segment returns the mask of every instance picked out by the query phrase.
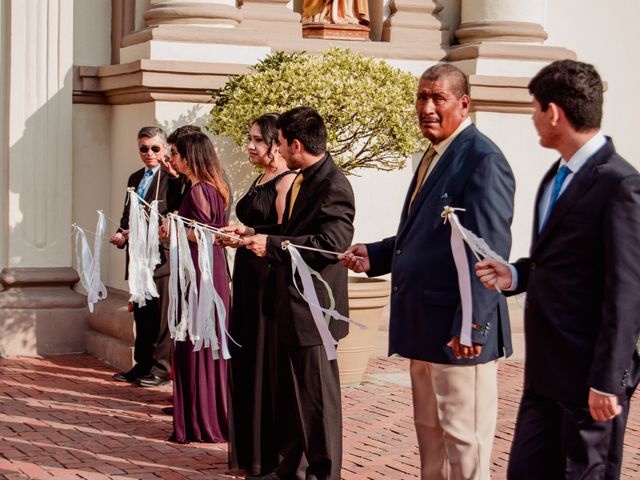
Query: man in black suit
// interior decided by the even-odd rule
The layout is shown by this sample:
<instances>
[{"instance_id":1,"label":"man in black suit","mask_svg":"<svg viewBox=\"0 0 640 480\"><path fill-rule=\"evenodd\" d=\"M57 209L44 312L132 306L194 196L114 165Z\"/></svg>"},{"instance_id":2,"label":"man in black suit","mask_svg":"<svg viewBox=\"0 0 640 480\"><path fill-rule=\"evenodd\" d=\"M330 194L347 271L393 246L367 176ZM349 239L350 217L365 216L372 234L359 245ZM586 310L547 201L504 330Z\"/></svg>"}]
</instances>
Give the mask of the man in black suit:
<instances>
[{"instance_id":1,"label":"man in black suit","mask_svg":"<svg viewBox=\"0 0 640 480\"><path fill-rule=\"evenodd\" d=\"M161 263L154 270L154 279L160 296L147 301L145 306L133 305L133 310L136 332L134 351L135 366L127 372L118 373L113 376L114 380L132 383L147 387L160 385L168 382L171 363L171 340L168 328L168 297L169 265L166 247L160 244ZM182 186L180 181L162 169L160 165L166 154L166 135L160 127L143 127L138 133L137 141L140 158L145 166L131 174L127 183L128 188L134 188L149 203L155 199L159 201L158 208L162 215L179 204ZM110 242L120 248L127 248L129 224L129 197L127 192L119 230L111 237ZM129 257L127 251L127 273Z\"/></svg>"},{"instance_id":2,"label":"man in black suit","mask_svg":"<svg viewBox=\"0 0 640 480\"><path fill-rule=\"evenodd\" d=\"M496 286L513 294L527 291L525 314L526 356L524 390L518 415L508 471L509 479L585 479L618 478L620 473L624 431L631 397L640 377L640 361L635 350L640 330L640 250L636 247L640 236L640 174L615 152L612 141L600 132L603 98L603 83L592 65L569 60L555 62L542 69L528 84L534 107L533 121L543 146L557 150L561 156L544 177L537 193L530 257L518 260L510 267L490 261L479 262L476 267L479 278L489 289Z\"/></svg>"},{"instance_id":3,"label":"man in black suit","mask_svg":"<svg viewBox=\"0 0 640 480\"><path fill-rule=\"evenodd\" d=\"M306 479L340 480L342 449L341 395L337 360L329 361L309 306L294 286L290 254L281 247L286 239L293 244L336 252L344 252L353 238L354 198L350 184L326 151L327 132L322 117L311 107L297 107L282 114L277 121L279 133L279 151L290 169L301 169L288 195L282 225L255 228L259 234L246 238L245 245L259 256L266 256L273 267L269 297L274 303L272 312L277 334L279 355L278 378L277 421L282 429L281 451L283 459L274 472L261 478L274 479L295 479L295 473L304 453L307 463ZM347 273L335 255L300 250L305 262L325 280L332 290L335 309L343 315L348 315ZM328 328L336 342L348 333L348 323L331 318ZM331 298L325 286L314 277L314 284L321 307L330 308ZM237 232L245 235L255 233L252 228L243 227Z\"/></svg>"},{"instance_id":4,"label":"man in black suit","mask_svg":"<svg viewBox=\"0 0 640 480\"><path fill-rule=\"evenodd\" d=\"M441 214L445 206L465 209L458 212L462 225L482 237L503 257L508 257L511 243L510 226L512 217L515 182L507 160L495 144L476 129L468 117L470 102L466 76L453 65L442 64L426 69L419 81L416 105L421 131L431 144L421 161L409 188L396 236L374 243L353 245L342 262L350 269L376 276L391 272L392 285L389 342L389 353L409 358L414 408L414 418L421 459L421 479L488 479L492 446L497 414L497 358L511 353L510 327L505 299L495 292L486 291L473 274L473 256L467 251L466 269L457 270L451 247L451 227L442 221ZM471 345L463 345L460 340L463 309L458 276L470 285L472 314Z\"/></svg>"}]
</instances>

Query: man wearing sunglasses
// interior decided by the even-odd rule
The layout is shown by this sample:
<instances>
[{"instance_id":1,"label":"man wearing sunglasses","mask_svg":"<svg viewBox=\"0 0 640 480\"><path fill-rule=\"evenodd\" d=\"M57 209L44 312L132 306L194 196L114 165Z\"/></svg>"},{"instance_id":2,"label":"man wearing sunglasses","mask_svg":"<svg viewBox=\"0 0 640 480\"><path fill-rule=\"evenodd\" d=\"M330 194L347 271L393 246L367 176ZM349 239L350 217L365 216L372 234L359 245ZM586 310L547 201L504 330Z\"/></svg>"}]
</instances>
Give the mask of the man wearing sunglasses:
<instances>
[{"instance_id":1,"label":"man wearing sunglasses","mask_svg":"<svg viewBox=\"0 0 640 480\"><path fill-rule=\"evenodd\" d=\"M128 372L116 373L113 380L138 384L144 387L157 386L168 382L171 359L171 341L167 324L169 267L167 250L161 243L160 247L161 261L154 273L154 279L160 296L146 302L145 306L139 306L133 302L133 311L136 330L136 338L134 348L135 365ZM163 214L179 206L182 186L180 181L171 173L160 168L166 154L167 144L165 131L158 127L143 127L138 133L137 140L139 156L145 166L131 174L127 183L127 188L135 188L137 193L149 203L157 199L159 211ZM128 243L129 215L129 200L127 194L118 231L111 237L110 242L120 248L126 248ZM127 251L127 274L124 279L128 278L129 255Z\"/></svg>"}]
</instances>

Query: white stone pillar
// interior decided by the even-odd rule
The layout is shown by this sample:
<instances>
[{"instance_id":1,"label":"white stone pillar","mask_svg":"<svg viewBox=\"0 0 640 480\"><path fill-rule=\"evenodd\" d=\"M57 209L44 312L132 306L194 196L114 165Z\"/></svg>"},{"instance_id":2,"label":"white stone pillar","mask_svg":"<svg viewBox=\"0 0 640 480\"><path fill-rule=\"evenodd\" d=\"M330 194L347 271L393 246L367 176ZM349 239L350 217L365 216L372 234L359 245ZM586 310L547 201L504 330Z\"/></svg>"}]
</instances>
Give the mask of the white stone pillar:
<instances>
[{"instance_id":1,"label":"white stone pillar","mask_svg":"<svg viewBox=\"0 0 640 480\"><path fill-rule=\"evenodd\" d=\"M236 0L151 0L143 15L147 28L127 35L123 38L120 53L120 63L129 63L140 60L150 60L244 64L252 64L269 52L264 35L252 29L239 27L243 17L242 11L236 6Z\"/></svg>"},{"instance_id":2,"label":"white stone pillar","mask_svg":"<svg viewBox=\"0 0 640 480\"><path fill-rule=\"evenodd\" d=\"M8 210L7 257L5 267L71 267L71 248L70 244L72 167L71 140L73 28L73 0L11 0L10 5L9 63L8 108L8 144L3 146L7 161L8 181L6 195Z\"/></svg>"},{"instance_id":3,"label":"white stone pillar","mask_svg":"<svg viewBox=\"0 0 640 480\"><path fill-rule=\"evenodd\" d=\"M69 288L79 280L73 268L71 247L72 151L71 145L73 25L73 0L7 0L2 2L2 55L4 100L2 106L4 140L1 145L2 182L0 186L2 206L7 211L0 225L3 241L0 305L0 351L9 354L43 354L83 351L86 316L82 297Z\"/></svg>"},{"instance_id":4,"label":"white stone pillar","mask_svg":"<svg viewBox=\"0 0 640 480\"><path fill-rule=\"evenodd\" d=\"M461 0L461 23L459 28L456 32L456 36L461 44L489 41L499 42L503 41L529 43L543 43L548 36L543 27L545 8L545 0Z\"/></svg>"}]
</instances>

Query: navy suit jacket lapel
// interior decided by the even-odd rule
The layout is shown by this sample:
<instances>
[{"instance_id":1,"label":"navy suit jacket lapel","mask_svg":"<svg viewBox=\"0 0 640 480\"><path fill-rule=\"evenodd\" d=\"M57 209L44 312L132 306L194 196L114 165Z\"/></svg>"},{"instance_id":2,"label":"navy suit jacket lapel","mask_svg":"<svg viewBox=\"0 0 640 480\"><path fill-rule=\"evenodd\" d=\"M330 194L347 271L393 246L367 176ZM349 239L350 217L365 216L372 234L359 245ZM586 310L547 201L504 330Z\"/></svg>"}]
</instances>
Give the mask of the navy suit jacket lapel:
<instances>
[{"instance_id":1,"label":"navy suit jacket lapel","mask_svg":"<svg viewBox=\"0 0 640 480\"><path fill-rule=\"evenodd\" d=\"M412 181L405 202L401 219L401 224L397 235L400 236L414 220L415 217L419 215L420 208L427 198L434 193L434 187L446 171L451 176L451 166L456 158L461 154L463 145L472 138L476 130L473 124L461 131L458 135L448 147L431 172L427 177L421 189L418 193L414 201L410 214L408 214L408 206L417 178L417 168ZM436 190L435 193L441 193Z\"/></svg>"},{"instance_id":2,"label":"navy suit jacket lapel","mask_svg":"<svg viewBox=\"0 0 640 480\"><path fill-rule=\"evenodd\" d=\"M532 250L542 243L562 220L562 219L580 199L589 188L590 188L597 178L599 165L605 162L614 152L612 142L608 142L594 154L587 161L575 175L571 182L560 196L554 206L545 224L532 245ZM558 161L546 176L539 191L539 196L536 206L536 210L545 185L550 181L550 173L555 176L559 162ZM537 232L538 218L538 214L536 213L536 222L533 229Z\"/></svg>"}]
</instances>

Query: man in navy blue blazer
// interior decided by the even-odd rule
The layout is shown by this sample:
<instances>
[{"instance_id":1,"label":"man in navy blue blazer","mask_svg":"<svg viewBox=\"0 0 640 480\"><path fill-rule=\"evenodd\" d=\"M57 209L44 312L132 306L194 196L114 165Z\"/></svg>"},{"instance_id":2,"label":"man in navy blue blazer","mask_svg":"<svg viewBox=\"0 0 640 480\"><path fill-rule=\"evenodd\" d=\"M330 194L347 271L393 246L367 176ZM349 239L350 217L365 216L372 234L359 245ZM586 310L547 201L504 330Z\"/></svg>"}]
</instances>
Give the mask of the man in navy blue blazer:
<instances>
[{"instance_id":1,"label":"man in navy blue blazer","mask_svg":"<svg viewBox=\"0 0 640 480\"><path fill-rule=\"evenodd\" d=\"M533 121L543 147L556 149L561 156L544 176L537 193L530 257L518 260L511 267L488 261L478 263L476 273L487 288L501 287L507 295L527 291L525 306L525 332L526 348L525 383L508 468L508 479L615 479L620 477L623 441L630 400L640 378L640 360L635 349L640 330L640 250L637 246L640 235L640 174L616 152L612 141L600 132L603 101L603 84L593 65L570 60L556 61L543 69L528 83L534 106Z\"/></svg>"},{"instance_id":2,"label":"man in navy blue blazer","mask_svg":"<svg viewBox=\"0 0 640 480\"><path fill-rule=\"evenodd\" d=\"M469 269L465 274L472 286L472 345L460 343L462 308L458 277L451 246L451 227L443 222L441 214L445 206L465 209L458 212L462 225L485 239L492 248L504 258L508 257L511 245L510 226L512 218L515 181L507 160L496 145L476 129L468 117L470 101L466 75L452 65L440 64L426 70L419 80L416 109L422 133L431 143L410 183L396 236L374 243L353 245L344 256L343 264L352 270L374 276L390 273L392 282L389 342L389 354L397 354L410 359L415 424L421 459L421 479L489 479L490 458L497 413L497 359L512 352L506 300L496 292L484 289L473 273L474 257L467 251Z\"/></svg>"}]
</instances>

